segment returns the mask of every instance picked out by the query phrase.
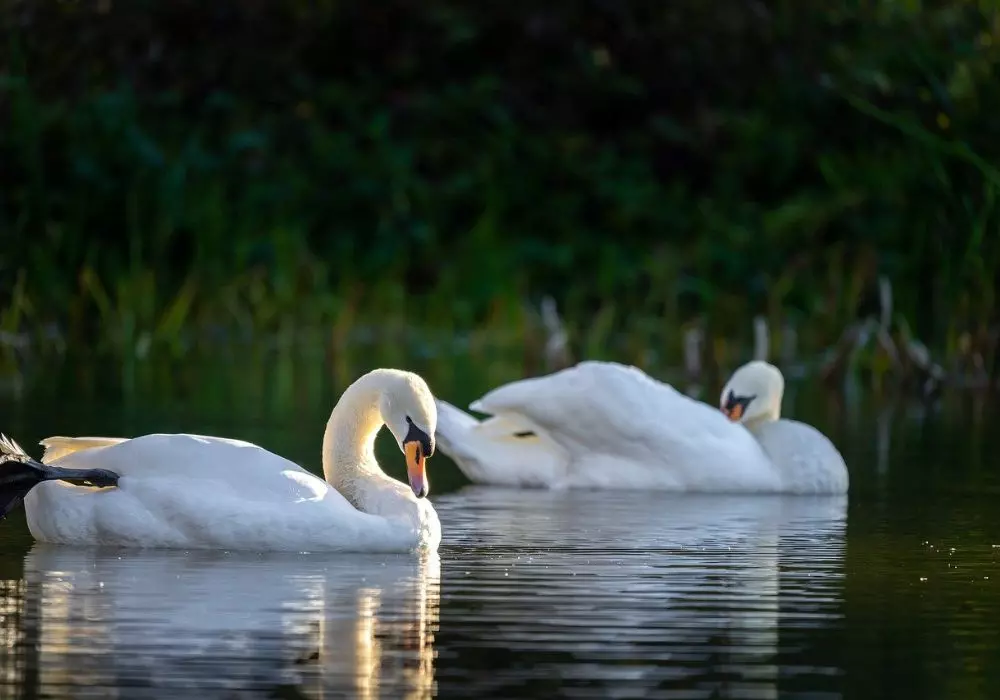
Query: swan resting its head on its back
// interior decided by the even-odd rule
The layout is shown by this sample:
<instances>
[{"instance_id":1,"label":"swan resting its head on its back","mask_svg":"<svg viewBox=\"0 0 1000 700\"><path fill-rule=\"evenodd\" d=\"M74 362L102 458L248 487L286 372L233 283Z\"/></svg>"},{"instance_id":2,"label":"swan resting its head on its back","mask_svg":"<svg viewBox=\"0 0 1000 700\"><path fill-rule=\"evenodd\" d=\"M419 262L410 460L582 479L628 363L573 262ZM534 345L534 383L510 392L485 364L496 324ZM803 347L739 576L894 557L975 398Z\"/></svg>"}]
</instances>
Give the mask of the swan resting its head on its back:
<instances>
[{"instance_id":1,"label":"swan resting its head on its back","mask_svg":"<svg viewBox=\"0 0 1000 700\"><path fill-rule=\"evenodd\" d=\"M720 400L720 407L723 413L733 421L741 423L749 427L758 426L767 421L776 421L780 419L781 407L784 391L784 377L778 368L764 361L755 360L743 365L734 372L722 390Z\"/></svg>"},{"instance_id":2,"label":"swan resting its head on its back","mask_svg":"<svg viewBox=\"0 0 1000 700\"><path fill-rule=\"evenodd\" d=\"M841 454L821 432L803 423L780 418L784 381L778 368L763 362L751 362L736 371L723 390L719 409L691 398L635 368L611 362L588 361L545 376L521 380L498 387L471 404L470 409L490 415L483 421L439 399L438 445L473 482L508 486L558 488L651 489L689 492L839 494L848 491L848 473Z\"/></svg>"},{"instance_id":3,"label":"swan resting its head on its back","mask_svg":"<svg viewBox=\"0 0 1000 700\"><path fill-rule=\"evenodd\" d=\"M795 492L843 493L848 490L849 476L843 457L829 439L814 427L802 422L781 418L781 409L785 384L783 376L778 368L764 361L756 360L747 363L736 370L723 388L720 397L720 409L731 421L742 424L755 436L769 458L787 473L786 480Z\"/></svg>"},{"instance_id":4,"label":"swan resting its head on its back","mask_svg":"<svg viewBox=\"0 0 1000 700\"><path fill-rule=\"evenodd\" d=\"M378 368L362 376L344 391L328 419L321 452L325 481L288 460L246 441L187 434L154 434L133 438L48 438L40 443L47 448L41 462L32 459L11 440L0 441L0 515L4 515L23 498L29 529L36 540L52 543L247 550L336 551L407 551L419 548L437 549L441 535L438 516L426 498L429 488L424 461L434 454L437 414L433 395L422 378L410 372ZM388 427L406 460L409 487L385 474L375 458L374 441L383 424Z\"/></svg>"}]
</instances>

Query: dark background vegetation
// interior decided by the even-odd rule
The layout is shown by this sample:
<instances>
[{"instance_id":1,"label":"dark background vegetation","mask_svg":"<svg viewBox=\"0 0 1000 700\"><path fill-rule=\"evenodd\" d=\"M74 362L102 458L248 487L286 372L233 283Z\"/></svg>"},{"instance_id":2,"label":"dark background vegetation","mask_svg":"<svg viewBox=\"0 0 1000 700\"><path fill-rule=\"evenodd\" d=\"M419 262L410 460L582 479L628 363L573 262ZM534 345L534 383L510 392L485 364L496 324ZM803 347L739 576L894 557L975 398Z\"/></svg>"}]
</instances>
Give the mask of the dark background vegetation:
<instances>
[{"instance_id":1,"label":"dark background vegetation","mask_svg":"<svg viewBox=\"0 0 1000 700\"><path fill-rule=\"evenodd\" d=\"M551 294L572 334L644 332L679 356L682 324L703 322L720 335L748 338L753 315L799 327L805 348L828 348L852 320L870 310L877 276L893 283L895 320L941 354L994 332L1000 251L1000 118L1000 15L992 3L891 1L811 3L770 0L566 0L490 3L401 0L370 2L227 0L3 2L0 97L0 325L9 334L60 334L122 349L142 337L147 345L179 348L178 337L392 321L442 330L526 327L525 305Z\"/></svg>"}]
</instances>

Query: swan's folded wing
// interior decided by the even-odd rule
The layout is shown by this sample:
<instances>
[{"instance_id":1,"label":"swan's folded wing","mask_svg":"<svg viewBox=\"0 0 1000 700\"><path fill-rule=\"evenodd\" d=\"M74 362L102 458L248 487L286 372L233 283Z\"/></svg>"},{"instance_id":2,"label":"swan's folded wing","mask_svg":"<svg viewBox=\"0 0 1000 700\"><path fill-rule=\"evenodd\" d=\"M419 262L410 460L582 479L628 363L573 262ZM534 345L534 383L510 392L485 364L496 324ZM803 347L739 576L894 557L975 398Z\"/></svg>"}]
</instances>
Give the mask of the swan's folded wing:
<instances>
[{"instance_id":1,"label":"swan's folded wing","mask_svg":"<svg viewBox=\"0 0 1000 700\"><path fill-rule=\"evenodd\" d=\"M668 385L653 379L637 368L611 362L588 361L546 376L517 381L494 389L469 406L474 410L494 415L520 414L558 435L568 436L590 445L611 445L645 439L670 427L679 419L683 420L686 414L678 409L692 403L710 411L709 407L678 392Z\"/></svg>"},{"instance_id":2,"label":"swan's folded wing","mask_svg":"<svg viewBox=\"0 0 1000 700\"><path fill-rule=\"evenodd\" d=\"M53 436L42 440L38 443L45 448L42 459L42 463L50 463L68 454L83 450L114 445L124 442L129 438L89 437L75 437Z\"/></svg>"},{"instance_id":3,"label":"swan's folded wing","mask_svg":"<svg viewBox=\"0 0 1000 700\"><path fill-rule=\"evenodd\" d=\"M470 406L474 410L495 415L519 414L535 422L574 457L572 462L591 476L577 476L594 480L614 478L640 483L662 482L676 488L715 490L767 490L777 483L773 468L754 437L744 427L730 422L718 409L693 399L635 368L615 363L588 361L550 375L519 381L495 389Z\"/></svg>"}]
</instances>

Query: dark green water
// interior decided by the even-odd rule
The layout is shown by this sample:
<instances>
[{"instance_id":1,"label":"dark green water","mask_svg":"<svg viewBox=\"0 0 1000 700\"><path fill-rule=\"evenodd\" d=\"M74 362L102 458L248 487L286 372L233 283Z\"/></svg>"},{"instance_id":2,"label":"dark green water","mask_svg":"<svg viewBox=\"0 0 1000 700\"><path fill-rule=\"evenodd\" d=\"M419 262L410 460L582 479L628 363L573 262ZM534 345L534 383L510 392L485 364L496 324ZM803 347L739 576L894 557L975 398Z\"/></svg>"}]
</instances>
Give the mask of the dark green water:
<instances>
[{"instance_id":1,"label":"dark green water","mask_svg":"<svg viewBox=\"0 0 1000 700\"><path fill-rule=\"evenodd\" d=\"M151 552L34 545L19 513L0 525L0 698L312 698L367 697L806 698L1000 698L1000 469L997 407L968 395L949 396L929 406L791 383L784 412L822 427L846 455L853 479L850 499L695 496L631 492L563 494L468 487L447 459L436 456L428 465L445 536L438 557ZM343 384L371 366L250 353L209 362L145 365L125 370L110 363L66 363L30 374L20 389L6 384L2 429L27 446L50 434L134 435L157 430L212 433L252 440L316 470L323 424ZM383 359L380 363L420 370L437 394L461 404L516 374L516 365L478 355L461 361ZM388 472L402 476L402 457L387 440L379 449ZM706 388L702 398L714 400L716 387Z\"/></svg>"}]
</instances>

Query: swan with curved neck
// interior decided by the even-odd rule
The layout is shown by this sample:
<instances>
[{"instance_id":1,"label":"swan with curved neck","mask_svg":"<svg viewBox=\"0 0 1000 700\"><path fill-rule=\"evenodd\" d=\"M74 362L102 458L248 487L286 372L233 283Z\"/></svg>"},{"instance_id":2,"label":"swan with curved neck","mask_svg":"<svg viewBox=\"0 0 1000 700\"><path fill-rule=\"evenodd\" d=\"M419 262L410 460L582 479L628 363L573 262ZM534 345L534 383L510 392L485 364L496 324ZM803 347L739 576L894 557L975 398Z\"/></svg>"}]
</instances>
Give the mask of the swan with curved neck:
<instances>
[{"instance_id":1,"label":"swan with curved neck","mask_svg":"<svg viewBox=\"0 0 1000 700\"><path fill-rule=\"evenodd\" d=\"M366 489L375 484L397 483L383 472L376 459L374 450L375 438L384 424L389 429L406 458L408 479L414 496L424 498L430 489L425 470L425 459L433 455L436 424L436 409L431 391L418 375L397 370L377 369L363 376L345 390L330 416L323 438L323 469L325 480L358 508L362 508Z\"/></svg>"},{"instance_id":2,"label":"swan with curved neck","mask_svg":"<svg viewBox=\"0 0 1000 700\"><path fill-rule=\"evenodd\" d=\"M435 452L436 409L432 392L417 374L391 369L376 369L362 376L346 389L330 415L323 438L322 463L325 481L293 463L250 442L189 434L154 434L133 438L48 438L40 443L47 448L41 462L32 459L12 441L0 442L0 514L5 514L23 498L29 527L36 540L68 544L109 544L129 546L311 551L316 550L396 551L438 547L441 532L437 515L425 497L430 489L424 463ZM388 427L406 460L409 487L385 474L375 457L374 441L383 424Z\"/></svg>"}]
</instances>

